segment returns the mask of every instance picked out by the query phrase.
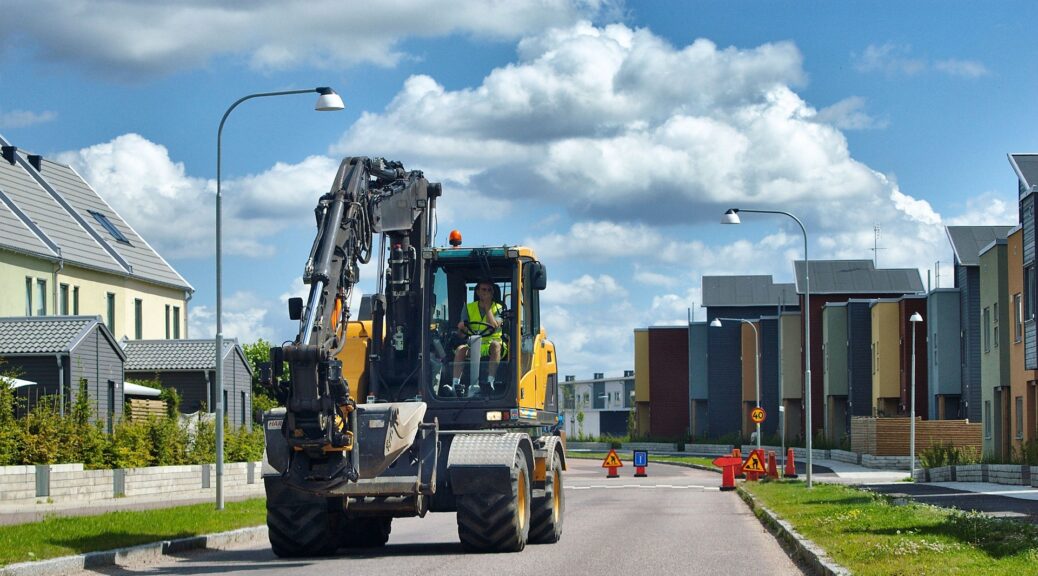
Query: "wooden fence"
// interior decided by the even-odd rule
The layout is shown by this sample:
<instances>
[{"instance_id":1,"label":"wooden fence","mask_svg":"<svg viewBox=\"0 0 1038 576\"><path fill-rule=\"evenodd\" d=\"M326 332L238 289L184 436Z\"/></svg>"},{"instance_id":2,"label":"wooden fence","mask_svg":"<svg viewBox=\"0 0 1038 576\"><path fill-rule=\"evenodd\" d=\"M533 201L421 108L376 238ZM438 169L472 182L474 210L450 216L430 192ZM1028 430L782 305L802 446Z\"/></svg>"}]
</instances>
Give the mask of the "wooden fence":
<instances>
[{"instance_id":1,"label":"wooden fence","mask_svg":"<svg viewBox=\"0 0 1038 576\"><path fill-rule=\"evenodd\" d=\"M159 417L163 417L167 415L167 411L166 402L162 400L156 400L135 398L131 398L127 404L129 420L146 419L151 416Z\"/></svg>"},{"instance_id":2,"label":"wooden fence","mask_svg":"<svg viewBox=\"0 0 1038 576\"><path fill-rule=\"evenodd\" d=\"M851 428L851 448L854 452L879 456L908 456L910 451L910 419L905 417L878 418L870 417L852 417ZM917 417L916 424L916 454L935 444L950 444L959 449L970 447L980 453L982 446L982 423L972 423L967 420L922 420Z\"/></svg>"}]
</instances>

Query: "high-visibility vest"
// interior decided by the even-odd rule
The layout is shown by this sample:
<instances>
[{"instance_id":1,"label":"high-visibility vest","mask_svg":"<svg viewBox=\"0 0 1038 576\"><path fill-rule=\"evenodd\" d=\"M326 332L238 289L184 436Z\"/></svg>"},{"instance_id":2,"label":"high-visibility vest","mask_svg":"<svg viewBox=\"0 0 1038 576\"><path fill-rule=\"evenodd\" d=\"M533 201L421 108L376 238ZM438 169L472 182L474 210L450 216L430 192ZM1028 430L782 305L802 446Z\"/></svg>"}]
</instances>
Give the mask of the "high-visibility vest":
<instances>
[{"instance_id":1,"label":"high-visibility vest","mask_svg":"<svg viewBox=\"0 0 1038 576\"><path fill-rule=\"evenodd\" d=\"M486 317L481 314L478 301L468 302L467 307L468 319L471 321L486 322ZM490 336L484 336L484 340L501 340L501 330L500 325ZM496 317L500 315L501 305L494 301L491 306L491 313Z\"/></svg>"}]
</instances>

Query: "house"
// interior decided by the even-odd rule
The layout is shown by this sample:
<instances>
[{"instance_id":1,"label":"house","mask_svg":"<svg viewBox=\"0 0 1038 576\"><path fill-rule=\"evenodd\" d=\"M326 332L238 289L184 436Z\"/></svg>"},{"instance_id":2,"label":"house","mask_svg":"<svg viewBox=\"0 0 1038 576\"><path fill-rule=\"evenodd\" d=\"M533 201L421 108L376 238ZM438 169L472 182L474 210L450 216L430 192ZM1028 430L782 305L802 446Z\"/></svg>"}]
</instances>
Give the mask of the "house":
<instances>
[{"instance_id":1,"label":"house","mask_svg":"<svg viewBox=\"0 0 1038 576\"><path fill-rule=\"evenodd\" d=\"M597 437L604 435L623 436L628 433L628 424L634 404L635 372L627 369L621 378L612 377L608 378L602 373L595 373L592 379L578 380L572 375L565 376L559 391L562 410L563 425L568 437L592 436Z\"/></svg>"},{"instance_id":2,"label":"house","mask_svg":"<svg viewBox=\"0 0 1038 576\"><path fill-rule=\"evenodd\" d=\"M980 338L981 342L980 382L983 420L983 454L1007 463L1011 455L1010 432L1010 348L1004 335L1009 324L1007 276L1007 239L1000 237L981 249L979 256L979 268L980 292L979 305L981 312Z\"/></svg>"},{"instance_id":3,"label":"house","mask_svg":"<svg viewBox=\"0 0 1038 576\"><path fill-rule=\"evenodd\" d=\"M824 425L825 437L831 440L841 440L847 434L848 374L848 335L847 331L848 313L848 306L846 302L840 303L828 303L823 307L822 340L824 373L823 378L825 417Z\"/></svg>"},{"instance_id":4,"label":"house","mask_svg":"<svg viewBox=\"0 0 1038 576\"><path fill-rule=\"evenodd\" d=\"M926 315L928 352L927 356L928 410L930 418L955 420L964 418L961 399L963 394L962 376L963 372L961 365L962 357L960 288L938 288L928 292Z\"/></svg>"},{"instance_id":5,"label":"house","mask_svg":"<svg viewBox=\"0 0 1038 576\"><path fill-rule=\"evenodd\" d=\"M123 342L126 359L126 379L131 380L158 380L163 386L176 389L181 397L180 412L189 414L204 410L215 413L215 375L216 349L215 340L132 340ZM252 394L251 385L253 371L240 345L233 339L225 340L222 353L224 388L222 397L227 419L234 426L245 426L251 429L252 417Z\"/></svg>"},{"instance_id":6,"label":"house","mask_svg":"<svg viewBox=\"0 0 1038 576\"><path fill-rule=\"evenodd\" d=\"M108 330L118 339L187 338L187 303L193 291L192 286L178 273L93 189L71 167L19 150L0 135L0 316L101 316Z\"/></svg>"},{"instance_id":7,"label":"house","mask_svg":"<svg viewBox=\"0 0 1038 576\"><path fill-rule=\"evenodd\" d=\"M1026 369L1024 358L1024 314L1023 295L1024 291L1023 270L1023 230L1018 225L1007 234L1007 295L1010 306L1010 326L1006 332L1006 344L1010 350L1010 396L1012 400L1010 424L1012 428L1012 448L1017 451L1022 451L1026 443L1035 441L1038 436L1036 432L1036 411L1038 407L1036 402L1038 371Z\"/></svg>"},{"instance_id":8,"label":"house","mask_svg":"<svg viewBox=\"0 0 1038 576\"><path fill-rule=\"evenodd\" d=\"M123 413L124 395L124 364L126 356L116 340L99 316L0 317L0 355L5 361L3 369L17 374L20 379L36 384L16 387L16 394L26 402L24 408L30 410L42 399L51 398L58 414L66 414L79 395L81 386L85 383L92 410L92 421L100 421L110 433Z\"/></svg>"},{"instance_id":9,"label":"house","mask_svg":"<svg viewBox=\"0 0 1038 576\"><path fill-rule=\"evenodd\" d=\"M734 434L742 435L746 421L747 397L743 388L747 375L753 381L753 353L744 354L744 342L747 337L743 322L721 320L721 327L709 328L707 334L708 429L710 437L718 437ZM785 337L787 321L783 316L783 311L798 306L793 284L776 284L770 275L746 276L703 276L703 305L706 309L708 323L718 319L752 320L757 321L766 316L782 318L770 336L761 335L761 350L765 349L763 338L776 339L780 332ZM767 402L771 391L778 389L779 382L761 377L762 405L767 413L777 415L777 398L774 405ZM776 422L777 418L761 427L764 434ZM751 339L748 345L751 351L755 346ZM780 348L776 348L776 359L781 355ZM755 402L755 392L748 398ZM788 384L783 377L783 389ZM744 359L750 360L749 364L744 364Z\"/></svg>"},{"instance_id":10,"label":"house","mask_svg":"<svg viewBox=\"0 0 1038 576\"><path fill-rule=\"evenodd\" d=\"M822 348L823 316L822 311L827 304L848 301L852 299L899 298L907 294L923 293L924 289L918 269L876 268L872 260L810 260L810 275L803 259L794 262L796 291L802 311L808 276L810 280L811 366L805 367L811 371L811 400L812 435L824 429L825 419L824 406L824 356ZM901 376L895 373L893 385L897 388ZM894 324L894 345L897 346L898 330ZM893 366L897 368L899 356L894 356ZM872 338L875 342L877 335L873 334ZM894 393L894 399L900 394ZM793 417L787 413L787 418Z\"/></svg>"},{"instance_id":11,"label":"house","mask_svg":"<svg viewBox=\"0 0 1038 576\"><path fill-rule=\"evenodd\" d=\"M974 422L981 422L981 366L980 311L979 305L980 291L979 265L981 249L999 239L1004 240L1012 226L947 226L946 232L953 251L955 287L960 289L960 308L962 348L961 374L962 388L962 401L961 416Z\"/></svg>"}]
</instances>

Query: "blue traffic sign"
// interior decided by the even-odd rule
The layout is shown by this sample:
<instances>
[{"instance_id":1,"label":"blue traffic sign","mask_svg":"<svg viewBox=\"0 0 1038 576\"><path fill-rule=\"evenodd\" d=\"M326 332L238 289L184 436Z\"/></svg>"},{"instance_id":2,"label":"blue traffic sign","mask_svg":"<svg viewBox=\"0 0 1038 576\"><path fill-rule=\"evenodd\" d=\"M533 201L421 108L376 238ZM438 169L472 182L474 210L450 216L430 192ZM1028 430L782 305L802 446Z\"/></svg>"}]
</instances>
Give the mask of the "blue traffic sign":
<instances>
[{"instance_id":1,"label":"blue traffic sign","mask_svg":"<svg viewBox=\"0 0 1038 576\"><path fill-rule=\"evenodd\" d=\"M633 452L633 459L635 467L646 467L648 463L647 451L637 450Z\"/></svg>"}]
</instances>

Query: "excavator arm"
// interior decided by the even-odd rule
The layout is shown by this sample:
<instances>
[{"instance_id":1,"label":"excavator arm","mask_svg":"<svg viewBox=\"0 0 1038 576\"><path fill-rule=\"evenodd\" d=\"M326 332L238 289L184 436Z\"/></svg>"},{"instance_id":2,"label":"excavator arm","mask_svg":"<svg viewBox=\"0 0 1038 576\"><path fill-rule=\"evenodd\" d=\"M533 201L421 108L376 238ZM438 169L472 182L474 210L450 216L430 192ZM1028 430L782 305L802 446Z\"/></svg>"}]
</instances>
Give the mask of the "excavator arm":
<instances>
[{"instance_id":1,"label":"excavator arm","mask_svg":"<svg viewBox=\"0 0 1038 576\"><path fill-rule=\"evenodd\" d=\"M343 159L329 192L321 197L315 210L317 233L304 268L303 279L309 290L305 305L300 298L289 301L290 317L301 321L295 341L271 349L271 374L263 376L278 393L286 411L282 428L289 450L307 452L311 459L320 459L332 452L353 452L357 433L356 400L352 398L337 355L345 344L346 327L351 318L350 298L359 278L360 265L370 262L373 255L373 238L379 236L379 285L373 296L373 333L368 373L370 386L377 391L379 383L401 383L395 366L414 365L407 361L421 352L417 339L412 345L410 337L424 304L421 286L422 249L432 243L431 223L436 197L440 196L440 184L430 184L420 171L406 171L401 164L377 158L351 157ZM358 477L356 452L339 470L329 471L331 476ZM394 336L387 341L383 337L383 325ZM286 364L289 378L283 380Z\"/></svg>"}]
</instances>

